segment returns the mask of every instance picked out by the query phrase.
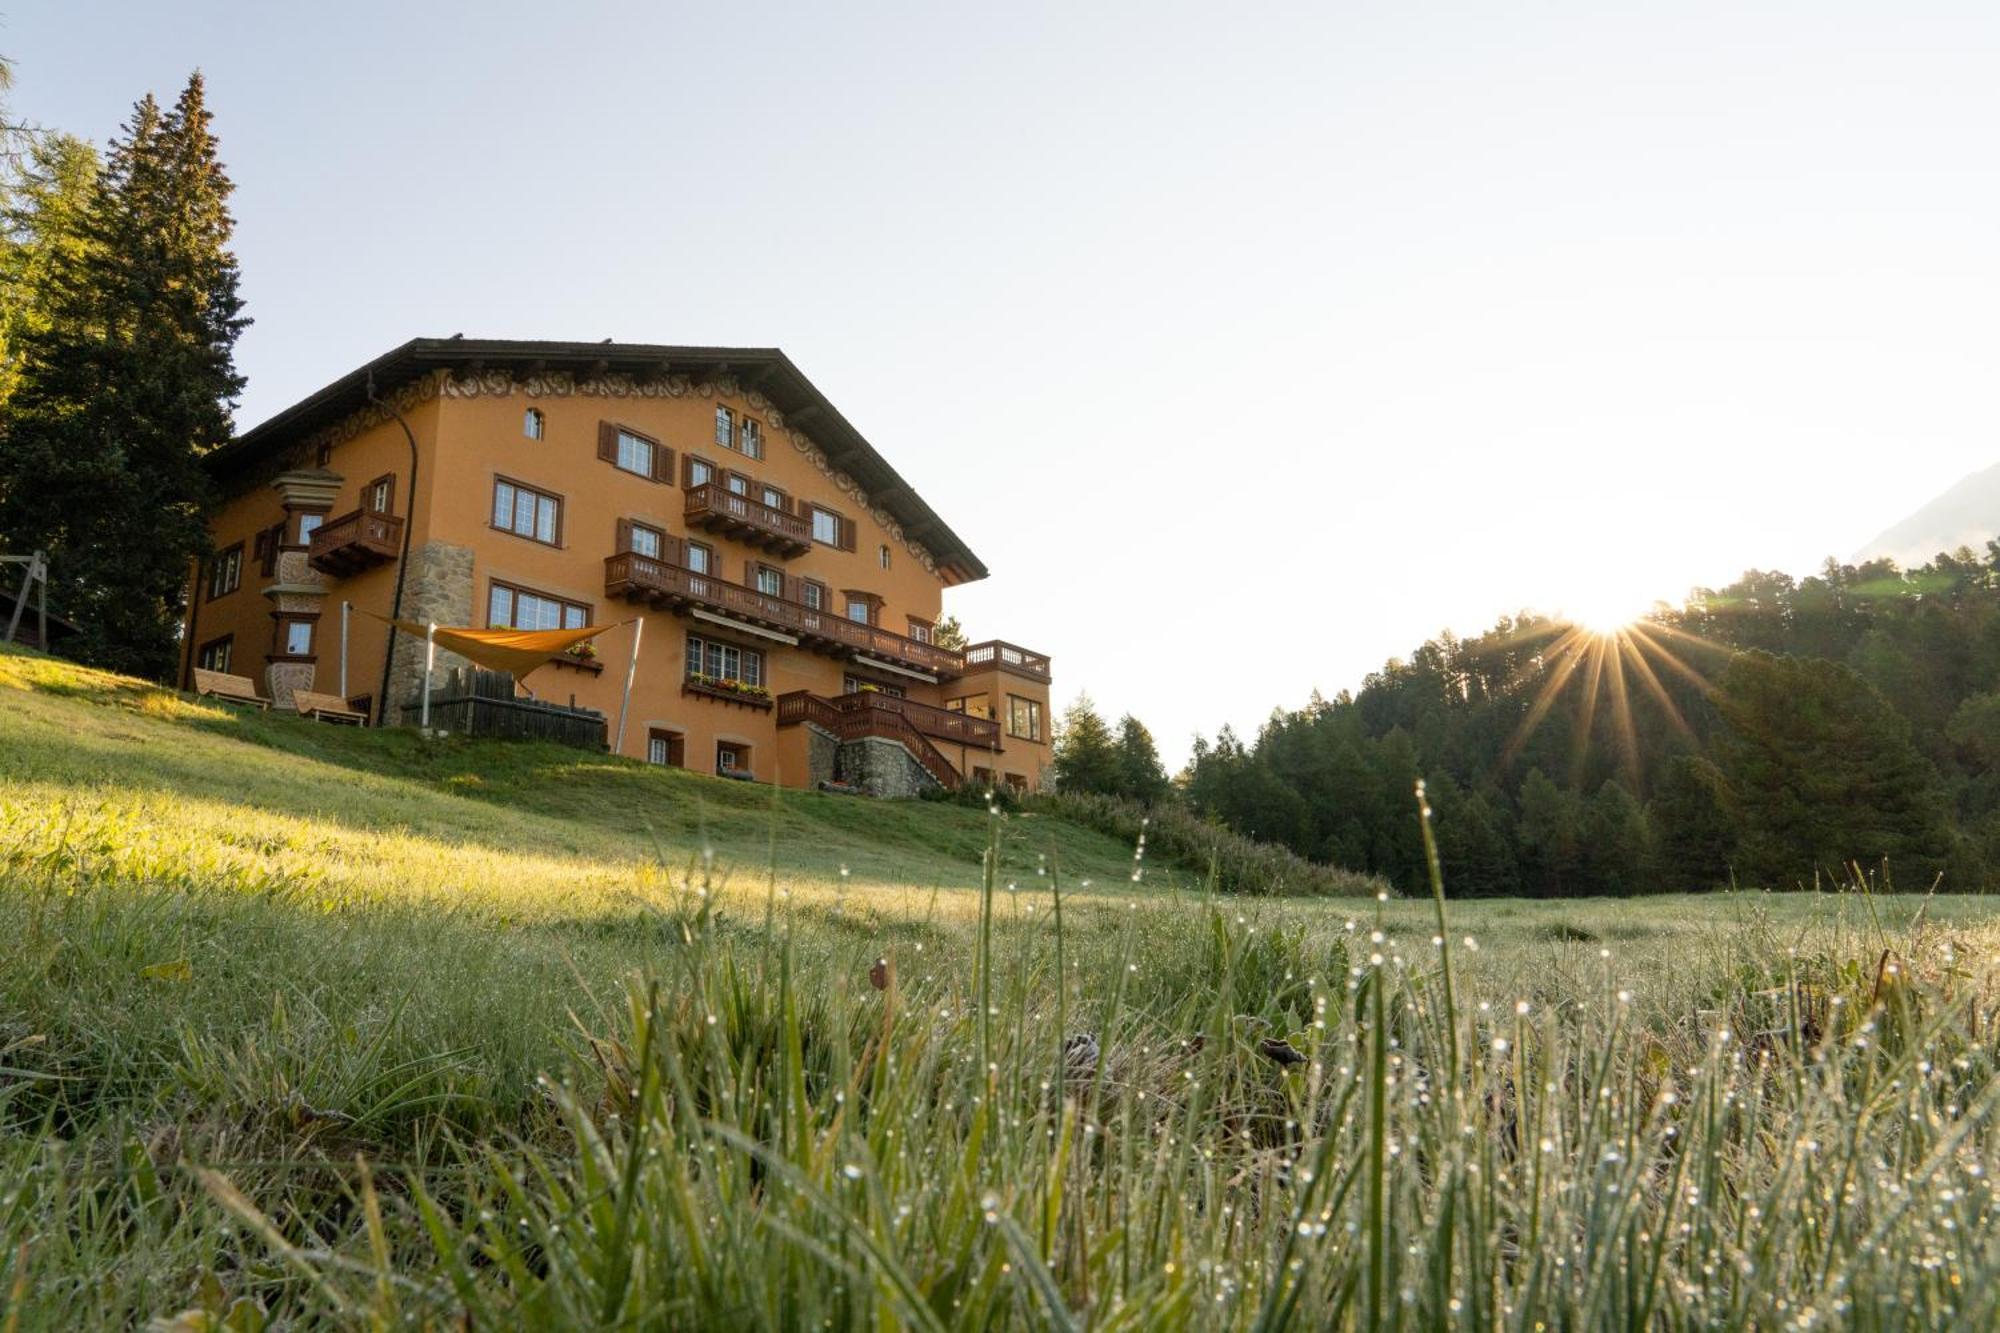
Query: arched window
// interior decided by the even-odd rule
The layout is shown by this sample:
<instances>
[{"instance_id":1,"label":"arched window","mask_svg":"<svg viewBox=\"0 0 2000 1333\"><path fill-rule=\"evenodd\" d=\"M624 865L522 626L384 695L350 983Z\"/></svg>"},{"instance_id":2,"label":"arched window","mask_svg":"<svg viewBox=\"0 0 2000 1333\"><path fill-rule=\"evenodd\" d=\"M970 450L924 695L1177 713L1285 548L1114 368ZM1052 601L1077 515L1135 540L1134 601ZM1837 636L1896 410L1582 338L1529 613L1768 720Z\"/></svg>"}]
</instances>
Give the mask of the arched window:
<instances>
[{"instance_id":1,"label":"arched window","mask_svg":"<svg viewBox=\"0 0 2000 1333\"><path fill-rule=\"evenodd\" d=\"M541 440L544 436L545 421L542 412L531 407L525 410L523 422L523 432L525 437L534 440Z\"/></svg>"}]
</instances>

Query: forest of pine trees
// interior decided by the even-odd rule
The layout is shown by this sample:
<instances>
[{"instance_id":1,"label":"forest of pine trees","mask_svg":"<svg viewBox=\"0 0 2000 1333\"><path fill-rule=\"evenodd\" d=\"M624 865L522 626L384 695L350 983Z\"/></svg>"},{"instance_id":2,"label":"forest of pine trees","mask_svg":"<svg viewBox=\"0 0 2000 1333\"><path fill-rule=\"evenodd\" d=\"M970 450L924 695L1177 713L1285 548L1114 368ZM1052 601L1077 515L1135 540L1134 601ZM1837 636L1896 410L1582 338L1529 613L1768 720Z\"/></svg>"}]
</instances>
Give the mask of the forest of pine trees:
<instances>
[{"instance_id":1,"label":"forest of pine trees","mask_svg":"<svg viewBox=\"0 0 2000 1333\"><path fill-rule=\"evenodd\" d=\"M1562 669L1562 625L1530 615L1504 619L1476 639L1442 636L1369 677L1358 692L1276 713L1249 743L1227 730L1197 749L1178 786L1195 810L1315 860L1380 874L1407 891L1424 884L1424 854L1410 792L1418 776L1427 780L1447 886L1454 895L1565 896L1703 890L1731 883L1781 888L1848 882L1858 869L1901 890L1982 891L2000 866L2000 542L1982 558L1965 549L1907 573L1886 562L1827 566L1812 578L1753 572L1724 590L1696 590L1685 609L1656 611L1597 681L1594 708L1584 705L1593 675L1575 669L1533 730L1523 730L1543 686Z\"/></svg>"}]
</instances>

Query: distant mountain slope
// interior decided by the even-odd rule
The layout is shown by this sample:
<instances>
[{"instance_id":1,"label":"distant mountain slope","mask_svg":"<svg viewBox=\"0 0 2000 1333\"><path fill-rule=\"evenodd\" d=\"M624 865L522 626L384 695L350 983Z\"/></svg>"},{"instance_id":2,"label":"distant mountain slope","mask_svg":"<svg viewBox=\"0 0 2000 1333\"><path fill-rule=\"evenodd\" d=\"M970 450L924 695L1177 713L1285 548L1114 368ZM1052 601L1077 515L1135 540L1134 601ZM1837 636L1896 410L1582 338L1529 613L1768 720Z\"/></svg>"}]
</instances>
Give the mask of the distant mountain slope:
<instances>
[{"instance_id":1,"label":"distant mountain slope","mask_svg":"<svg viewBox=\"0 0 2000 1333\"><path fill-rule=\"evenodd\" d=\"M2000 464L1967 476L1904 519L1888 528L1854 555L1854 562L1886 557L1905 567L1923 564L1941 552L1948 553L1962 545L1983 552L1986 541L2000 535Z\"/></svg>"}]
</instances>

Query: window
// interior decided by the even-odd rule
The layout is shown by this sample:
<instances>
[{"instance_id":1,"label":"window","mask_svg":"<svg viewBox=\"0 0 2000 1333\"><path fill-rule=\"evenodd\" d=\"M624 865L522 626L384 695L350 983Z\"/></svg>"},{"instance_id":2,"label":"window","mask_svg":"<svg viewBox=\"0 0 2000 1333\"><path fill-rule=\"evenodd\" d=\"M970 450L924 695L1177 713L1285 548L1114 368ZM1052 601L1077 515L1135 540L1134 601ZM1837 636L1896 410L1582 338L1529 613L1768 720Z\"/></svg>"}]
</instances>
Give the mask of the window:
<instances>
[{"instance_id":1,"label":"window","mask_svg":"<svg viewBox=\"0 0 2000 1333\"><path fill-rule=\"evenodd\" d=\"M493 526L542 543L554 545L559 543L561 501L558 497L530 489L505 480L496 480L493 509Z\"/></svg>"},{"instance_id":2,"label":"window","mask_svg":"<svg viewBox=\"0 0 2000 1333\"><path fill-rule=\"evenodd\" d=\"M300 657L312 655L313 622L298 620L287 620L282 625L282 654L289 656Z\"/></svg>"},{"instance_id":3,"label":"window","mask_svg":"<svg viewBox=\"0 0 2000 1333\"><path fill-rule=\"evenodd\" d=\"M715 409L714 443L726 448L734 448L733 414L727 407L719 406Z\"/></svg>"},{"instance_id":4,"label":"window","mask_svg":"<svg viewBox=\"0 0 2000 1333\"><path fill-rule=\"evenodd\" d=\"M330 464L332 449L330 445L320 445L316 451L316 467L325 468Z\"/></svg>"},{"instance_id":5,"label":"window","mask_svg":"<svg viewBox=\"0 0 2000 1333\"><path fill-rule=\"evenodd\" d=\"M629 549L634 553L653 559L660 559L664 544L663 534L656 528L634 523L630 527Z\"/></svg>"},{"instance_id":6,"label":"window","mask_svg":"<svg viewBox=\"0 0 2000 1333\"><path fill-rule=\"evenodd\" d=\"M1017 794L1027 792L1027 780L1023 775L1015 773L1005 773L1005 781L1008 787Z\"/></svg>"},{"instance_id":7,"label":"window","mask_svg":"<svg viewBox=\"0 0 2000 1333\"><path fill-rule=\"evenodd\" d=\"M847 594L845 616L852 621L862 624L872 624L872 603L867 597L853 594Z\"/></svg>"},{"instance_id":8,"label":"window","mask_svg":"<svg viewBox=\"0 0 2000 1333\"><path fill-rule=\"evenodd\" d=\"M759 593L782 598L784 578L780 571L769 566L759 565L755 571L755 588Z\"/></svg>"},{"instance_id":9,"label":"window","mask_svg":"<svg viewBox=\"0 0 2000 1333\"><path fill-rule=\"evenodd\" d=\"M841 516L832 511L813 506L811 510L812 536L814 541L831 546L841 546L844 524Z\"/></svg>"},{"instance_id":10,"label":"window","mask_svg":"<svg viewBox=\"0 0 2000 1333\"><path fill-rule=\"evenodd\" d=\"M907 697L905 689L898 685L884 683L848 674L843 676L843 692L847 694L859 693L865 690L897 698Z\"/></svg>"},{"instance_id":11,"label":"window","mask_svg":"<svg viewBox=\"0 0 2000 1333\"><path fill-rule=\"evenodd\" d=\"M931 643L933 627L930 622L914 617L908 617L908 624L909 629L908 637L916 642L925 643Z\"/></svg>"},{"instance_id":12,"label":"window","mask_svg":"<svg viewBox=\"0 0 2000 1333\"><path fill-rule=\"evenodd\" d=\"M741 420L738 435L739 448L746 456L761 460L764 456L760 425L757 421L746 416Z\"/></svg>"},{"instance_id":13,"label":"window","mask_svg":"<svg viewBox=\"0 0 2000 1333\"><path fill-rule=\"evenodd\" d=\"M1043 739L1042 722L1043 718L1041 701L1009 694L1008 731L1011 736L1038 742Z\"/></svg>"},{"instance_id":14,"label":"window","mask_svg":"<svg viewBox=\"0 0 2000 1333\"><path fill-rule=\"evenodd\" d=\"M878 549L878 557L880 568L887 571L891 566L891 548L886 544L881 544Z\"/></svg>"},{"instance_id":15,"label":"window","mask_svg":"<svg viewBox=\"0 0 2000 1333\"><path fill-rule=\"evenodd\" d=\"M225 636L207 643L200 648L198 656L198 664L202 669L225 673L230 672L232 661L233 636Z\"/></svg>"},{"instance_id":16,"label":"window","mask_svg":"<svg viewBox=\"0 0 2000 1333\"><path fill-rule=\"evenodd\" d=\"M621 469L651 478L655 471L655 444L651 441L627 431L621 430L617 433L615 463Z\"/></svg>"},{"instance_id":17,"label":"window","mask_svg":"<svg viewBox=\"0 0 2000 1333\"><path fill-rule=\"evenodd\" d=\"M526 438L538 441L544 439L545 427L545 419L543 413L537 409L531 407L525 410L523 421L523 433Z\"/></svg>"},{"instance_id":18,"label":"window","mask_svg":"<svg viewBox=\"0 0 2000 1333\"><path fill-rule=\"evenodd\" d=\"M948 700L945 706L948 711L962 713L971 717L990 719L992 715L992 708L989 697L982 695L960 697Z\"/></svg>"},{"instance_id":19,"label":"window","mask_svg":"<svg viewBox=\"0 0 2000 1333\"><path fill-rule=\"evenodd\" d=\"M788 507L786 494L777 488L766 485L761 488L760 501L767 507L781 511L786 511Z\"/></svg>"},{"instance_id":20,"label":"window","mask_svg":"<svg viewBox=\"0 0 2000 1333\"><path fill-rule=\"evenodd\" d=\"M802 604L811 609L820 610L826 606L827 592L825 585L806 579L800 583L799 595Z\"/></svg>"},{"instance_id":21,"label":"window","mask_svg":"<svg viewBox=\"0 0 2000 1333\"><path fill-rule=\"evenodd\" d=\"M713 466L706 460L690 455L686 460L686 473L685 484L687 488L691 489L708 484L713 480L714 472Z\"/></svg>"},{"instance_id":22,"label":"window","mask_svg":"<svg viewBox=\"0 0 2000 1333\"><path fill-rule=\"evenodd\" d=\"M587 605L494 582L490 586L488 627L533 630L581 628L589 624L590 609Z\"/></svg>"},{"instance_id":23,"label":"window","mask_svg":"<svg viewBox=\"0 0 2000 1333\"><path fill-rule=\"evenodd\" d=\"M298 542L302 545L310 544L311 535L324 524L325 514L311 513L300 514L298 521Z\"/></svg>"},{"instance_id":24,"label":"window","mask_svg":"<svg viewBox=\"0 0 2000 1333\"><path fill-rule=\"evenodd\" d=\"M262 574L267 577L274 576L286 526L281 522L257 535L253 549L254 558L259 561Z\"/></svg>"},{"instance_id":25,"label":"window","mask_svg":"<svg viewBox=\"0 0 2000 1333\"><path fill-rule=\"evenodd\" d=\"M380 515L392 513L394 485L394 474L386 474L368 483L363 492L365 508Z\"/></svg>"},{"instance_id":26,"label":"window","mask_svg":"<svg viewBox=\"0 0 2000 1333\"><path fill-rule=\"evenodd\" d=\"M209 598L213 600L233 592L240 586L243 560L243 547L241 542L215 555L211 565L209 583Z\"/></svg>"},{"instance_id":27,"label":"window","mask_svg":"<svg viewBox=\"0 0 2000 1333\"><path fill-rule=\"evenodd\" d=\"M688 674L760 686L764 683L763 652L689 634L687 641L686 665Z\"/></svg>"},{"instance_id":28,"label":"window","mask_svg":"<svg viewBox=\"0 0 2000 1333\"><path fill-rule=\"evenodd\" d=\"M739 743L720 741L717 745L716 770L720 774L743 773L747 775L750 771L750 747Z\"/></svg>"},{"instance_id":29,"label":"window","mask_svg":"<svg viewBox=\"0 0 2000 1333\"><path fill-rule=\"evenodd\" d=\"M713 573L714 559L712 548L700 543L690 542L686 545L686 569L701 574Z\"/></svg>"},{"instance_id":30,"label":"window","mask_svg":"<svg viewBox=\"0 0 2000 1333\"><path fill-rule=\"evenodd\" d=\"M628 473L659 483L671 483L674 469L672 452L651 437L610 420L599 420L596 451L598 459Z\"/></svg>"},{"instance_id":31,"label":"window","mask_svg":"<svg viewBox=\"0 0 2000 1333\"><path fill-rule=\"evenodd\" d=\"M726 488L733 494L746 497L750 494L751 485L749 478L739 473L731 472L726 475Z\"/></svg>"},{"instance_id":32,"label":"window","mask_svg":"<svg viewBox=\"0 0 2000 1333\"><path fill-rule=\"evenodd\" d=\"M684 767L684 734L662 729L651 729L648 735L647 762L658 765Z\"/></svg>"}]
</instances>

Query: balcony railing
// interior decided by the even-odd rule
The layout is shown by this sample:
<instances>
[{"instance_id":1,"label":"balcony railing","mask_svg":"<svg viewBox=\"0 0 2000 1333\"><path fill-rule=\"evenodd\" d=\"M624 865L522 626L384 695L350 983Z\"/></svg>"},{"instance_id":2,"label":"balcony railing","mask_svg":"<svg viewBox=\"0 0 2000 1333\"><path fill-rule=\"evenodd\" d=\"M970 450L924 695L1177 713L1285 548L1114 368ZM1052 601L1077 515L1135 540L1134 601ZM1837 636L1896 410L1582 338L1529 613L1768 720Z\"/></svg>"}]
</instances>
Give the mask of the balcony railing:
<instances>
[{"instance_id":1,"label":"balcony railing","mask_svg":"<svg viewBox=\"0 0 2000 1333\"><path fill-rule=\"evenodd\" d=\"M363 508L323 522L311 535L308 546L308 561L314 568L336 576L345 576L397 558L400 553L404 519Z\"/></svg>"},{"instance_id":2,"label":"balcony railing","mask_svg":"<svg viewBox=\"0 0 2000 1333\"><path fill-rule=\"evenodd\" d=\"M1050 660L1047 655L1033 652L1002 641L995 640L972 645L963 652L964 666L967 672L997 668L1043 683L1051 681Z\"/></svg>"},{"instance_id":3,"label":"balcony railing","mask_svg":"<svg viewBox=\"0 0 2000 1333\"><path fill-rule=\"evenodd\" d=\"M690 526L720 532L786 559L801 554L811 548L811 529L807 519L730 490L724 485L712 482L690 488L686 494L684 516Z\"/></svg>"},{"instance_id":4,"label":"balcony railing","mask_svg":"<svg viewBox=\"0 0 2000 1333\"><path fill-rule=\"evenodd\" d=\"M841 695L831 701L832 707L846 714L869 712L900 715L921 734L951 743L998 751L1002 744L998 721L940 708L880 691L861 690Z\"/></svg>"},{"instance_id":5,"label":"balcony railing","mask_svg":"<svg viewBox=\"0 0 2000 1333\"><path fill-rule=\"evenodd\" d=\"M842 617L830 612L633 552L623 552L606 559L606 591L609 596L680 609L690 605L797 636L808 647L837 656L865 655L941 676L962 673L961 654Z\"/></svg>"},{"instance_id":6,"label":"balcony railing","mask_svg":"<svg viewBox=\"0 0 2000 1333\"><path fill-rule=\"evenodd\" d=\"M811 721L844 741L868 738L892 739L900 743L933 778L946 788L957 788L963 776L903 711L874 706L872 695L852 694L829 700L802 690L778 696L777 725L784 726Z\"/></svg>"}]
</instances>

